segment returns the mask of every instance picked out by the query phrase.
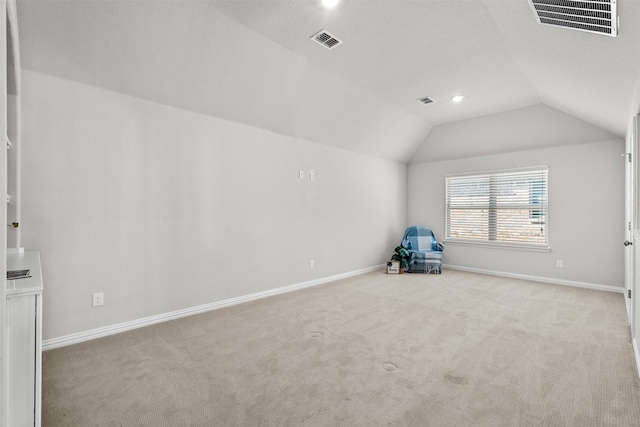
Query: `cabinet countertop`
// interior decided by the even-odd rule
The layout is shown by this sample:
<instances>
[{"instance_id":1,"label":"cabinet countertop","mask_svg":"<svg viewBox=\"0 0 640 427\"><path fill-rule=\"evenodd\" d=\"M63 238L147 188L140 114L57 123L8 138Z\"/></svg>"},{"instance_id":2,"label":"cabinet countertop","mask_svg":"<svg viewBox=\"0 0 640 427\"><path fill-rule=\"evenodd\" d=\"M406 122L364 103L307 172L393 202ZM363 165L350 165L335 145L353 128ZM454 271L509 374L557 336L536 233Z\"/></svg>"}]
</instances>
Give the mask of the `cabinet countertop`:
<instances>
[{"instance_id":1,"label":"cabinet countertop","mask_svg":"<svg viewBox=\"0 0 640 427\"><path fill-rule=\"evenodd\" d=\"M16 270L27 269L31 270L31 277L27 278L12 280L7 280L6 298L42 293L43 286L39 251L12 251L7 254L7 270Z\"/></svg>"}]
</instances>

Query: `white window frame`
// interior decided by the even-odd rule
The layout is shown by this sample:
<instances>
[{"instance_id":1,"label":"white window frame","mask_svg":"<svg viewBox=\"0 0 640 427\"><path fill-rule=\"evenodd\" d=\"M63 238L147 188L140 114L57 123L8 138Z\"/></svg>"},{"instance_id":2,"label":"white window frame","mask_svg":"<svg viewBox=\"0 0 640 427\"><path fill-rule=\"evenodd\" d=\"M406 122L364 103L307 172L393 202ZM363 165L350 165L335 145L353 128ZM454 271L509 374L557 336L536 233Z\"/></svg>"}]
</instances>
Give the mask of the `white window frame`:
<instances>
[{"instance_id":1,"label":"white window frame","mask_svg":"<svg viewBox=\"0 0 640 427\"><path fill-rule=\"evenodd\" d=\"M536 251L549 252L549 184L548 173L549 167L545 165L524 168L445 174L445 243ZM543 235L543 241L535 242L517 239L517 237L500 239L496 230L500 229L505 230L507 234L517 232L520 219L515 221L512 228L502 226L505 222L499 221L497 213L502 209L529 211L528 218L543 218L535 222L531 221L531 225L541 225L541 231ZM497 201L500 185L495 183L510 178L516 179L519 177L536 179L536 175L542 178L544 183L533 195L528 191L528 203L523 203L523 195L513 195L513 200L501 195L502 201ZM452 219L453 207L458 211L467 210L483 214L486 218L486 222L471 221L467 224L457 222L460 227L479 225L487 227L479 232L476 237L469 237L473 232L456 231ZM479 184L488 179L490 183L483 196L467 202L455 199L454 194L456 186ZM462 234L468 234L464 237L458 237ZM536 197L533 203L532 195ZM535 211L535 216L531 216Z\"/></svg>"}]
</instances>

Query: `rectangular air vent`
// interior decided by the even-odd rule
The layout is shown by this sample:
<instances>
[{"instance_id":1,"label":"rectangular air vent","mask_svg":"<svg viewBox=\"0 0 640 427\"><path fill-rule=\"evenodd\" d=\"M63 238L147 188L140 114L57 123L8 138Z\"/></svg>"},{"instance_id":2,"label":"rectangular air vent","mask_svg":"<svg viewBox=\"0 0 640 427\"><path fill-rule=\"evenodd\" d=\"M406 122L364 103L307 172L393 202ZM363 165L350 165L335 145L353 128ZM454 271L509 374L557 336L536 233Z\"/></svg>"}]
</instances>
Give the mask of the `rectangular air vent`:
<instances>
[{"instance_id":1,"label":"rectangular air vent","mask_svg":"<svg viewBox=\"0 0 640 427\"><path fill-rule=\"evenodd\" d=\"M528 0L536 16L537 21L541 24L556 26L577 30L617 37L617 0L587 0L583 1L567 0Z\"/></svg>"},{"instance_id":2,"label":"rectangular air vent","mask_svg":"<svg viewBox=\"0 0 640 427\"><path fill-rule=\"evenodd\" d=\"M424 104L429 104L435 102L433 99L427 96L427 97L419 98L416 100Z\"/></svg>"},{"instance_id":3,"label":"rectangular air vent","mask_svg":"<svg viewBox=\"0 0 640 427\"><path fill-rule=\"evenodd\" d=\"M339 45L343 43L342 41L325 30L322 30L310 38L320 44L329 49L332 49Z\"/></svg>"}]
</instances>

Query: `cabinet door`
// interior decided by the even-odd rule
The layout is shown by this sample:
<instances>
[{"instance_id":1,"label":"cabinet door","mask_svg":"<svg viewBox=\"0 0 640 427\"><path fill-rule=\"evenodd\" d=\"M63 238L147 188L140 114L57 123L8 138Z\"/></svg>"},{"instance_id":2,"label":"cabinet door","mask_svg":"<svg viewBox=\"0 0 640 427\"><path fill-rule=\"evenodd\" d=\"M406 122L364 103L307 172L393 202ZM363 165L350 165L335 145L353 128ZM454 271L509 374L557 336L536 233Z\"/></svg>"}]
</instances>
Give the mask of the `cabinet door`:
<instances>
[{"instance_id":1,"label":"cabinet door","mask_svg":"<svg viewBox=\"0 0 640 427\"><path fill-rule=\"evenodd\" d=\"M35 393L36 321L36 295L28 295L7 298L7 318L8 334L7 338L8 350L8 425L18 427L35 425Z\"/></svg>"}]
</instances>

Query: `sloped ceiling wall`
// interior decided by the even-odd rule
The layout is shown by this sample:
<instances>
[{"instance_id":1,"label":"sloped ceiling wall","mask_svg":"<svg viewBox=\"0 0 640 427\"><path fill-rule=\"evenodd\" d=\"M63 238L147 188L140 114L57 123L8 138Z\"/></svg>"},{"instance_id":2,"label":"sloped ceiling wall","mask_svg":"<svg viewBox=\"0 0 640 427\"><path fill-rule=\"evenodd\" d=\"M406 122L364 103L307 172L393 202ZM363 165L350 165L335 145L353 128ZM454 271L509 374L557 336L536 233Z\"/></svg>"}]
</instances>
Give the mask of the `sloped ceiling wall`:
<instances>
[{"instance_id":1,"label":"sloped ceiling wall","mask_svg":"<svg viewBox=\"0 0 640 427\"><path fill-rule=\"evenodd\" d=\"M412 157L411 163L458 159L481 156L489 152L496 154L514 152L533 149L595 142L621 140L618 136L546 105L540 104L535 106L512 110L507 112L439 125L433 128L421 146Z\"/></svg>"},{"instance_id":2,"label":"sloped ceiling wall","mask_svg":"<svg viewBox=\"0 0 640 427\"><path fill-rule=\"evenodd\" d=\"M535 24L530 30L532 12L529 7L521 7L526 0L511 1L489 1L485 2L513 58L532 84L542 103L584 120L621 137L625 135L634 86L640 69L640 2L632 0L618 0L619 32L617 38Z\"/></svg>"},{"instance_id":3,"label":"sloped ceiling wall","mask_svg":"<svg viewBox=\"0 0 640 427\"><path fill-rule=\"evenodd\" d=\"M422 117L380 99L373 93L340 76L314 67L304 58L250 30L225 16L210 9L206 2L85 2L20 2L23 67L28 69L133 95L148 100L273 131L278 133L389 159L406 162L432 126Z\"/></svg>"},{"instance_id":4,"label":"sloped ceiling wall","mask_svg":"<svg viewBox=\"0 0 640 427\"><path fill-rule=\"evenodd\" d=\"M619 0L620 34L616 38L538 25L526 0L343 1L337 10L321 10L317 1L107 1L30 0L18 3L23 68L108 89L179 108L250 125L294 137L406 163L424 142L433 149L431 130L435 126L543 104L573 116L620 137L624 136L640 66L640 1ZM327 29L346 42L332 52L308 40L319 29ZM449 97L459 92L467 96L462 104L452 104ZM438 102L423 106L415 99L429 95ZM529 143L511 142L513 150L527 149ZM414 161L427 159L428 150L421 148ZM487 143L484 154L490 154L499 147ZM476 153L481 146L468 145L469 155Z\"/></svg>"}]
</instances>

